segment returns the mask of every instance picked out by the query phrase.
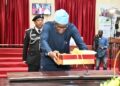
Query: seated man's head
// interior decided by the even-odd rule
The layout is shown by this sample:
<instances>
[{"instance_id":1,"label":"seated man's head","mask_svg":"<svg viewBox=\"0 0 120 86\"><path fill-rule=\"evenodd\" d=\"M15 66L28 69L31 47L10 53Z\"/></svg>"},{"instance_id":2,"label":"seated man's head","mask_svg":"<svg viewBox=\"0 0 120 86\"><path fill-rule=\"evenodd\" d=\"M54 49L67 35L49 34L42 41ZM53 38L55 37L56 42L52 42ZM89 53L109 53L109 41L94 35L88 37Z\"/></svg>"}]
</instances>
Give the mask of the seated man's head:
<instances>
[{"instance_id":1,"label":"seated man's head","mask_svg":"<svg viewBox=\"0 0 120 86\"><path fill-rule=\"evenodd\" d=\"M67 12L65 10L61 9L59 11L58 9L55 13L55 15L54 19L57 32L61 34L64 33L68 25L69 21L69 16Z\"/></svg>"},{"instance_id":2,"label":"seated man's head","mask_svg":"<svg viewBox=\"0 0 120 86\"><path fill-rule=\"evenodd\" d=\"M38 15L37 15L31 20L35 22L34 23L37 28L41 28L43 25L44 20L44 16L42 14Z\"/></svg>"}]
</instances>

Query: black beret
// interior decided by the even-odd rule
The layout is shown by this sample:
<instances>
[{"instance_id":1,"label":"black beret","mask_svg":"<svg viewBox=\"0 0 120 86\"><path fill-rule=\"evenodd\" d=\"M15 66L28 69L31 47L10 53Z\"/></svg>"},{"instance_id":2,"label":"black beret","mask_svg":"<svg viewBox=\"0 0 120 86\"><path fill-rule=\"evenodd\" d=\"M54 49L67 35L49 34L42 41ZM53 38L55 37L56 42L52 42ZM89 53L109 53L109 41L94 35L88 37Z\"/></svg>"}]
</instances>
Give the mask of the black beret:
<instances>
[{"instance_id":1,"label":"black beret","mask_svg":"<svg viewBox=\"0 0 120 86\"><path fill-rule=\"evenodd\" d=\"M32 20L32 21L36 21L36 19L40 18L44 19L44 15L43 14L39 14L39 15L34 16Z\"/></svg>"}]
</instances>

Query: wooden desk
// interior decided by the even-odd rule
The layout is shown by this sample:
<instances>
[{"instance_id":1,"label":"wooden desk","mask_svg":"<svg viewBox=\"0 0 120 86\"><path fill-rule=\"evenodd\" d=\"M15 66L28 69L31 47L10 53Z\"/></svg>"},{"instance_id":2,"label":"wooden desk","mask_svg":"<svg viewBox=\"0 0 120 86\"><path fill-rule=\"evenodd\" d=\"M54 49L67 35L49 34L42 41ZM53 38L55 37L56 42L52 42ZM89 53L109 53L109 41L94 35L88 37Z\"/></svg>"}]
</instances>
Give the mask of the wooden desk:
<instances>
[{"instance_id":1,"label":"wooden desk","mask_svg":"<svg viewBox=\"0 0 120 86\"><path fill-rule=\"evenodd\" d=\"M88 72L86 71L64 71L54 72L56 71L52 72L34 72L18 73L9 73L8 76L9 86L99 86L101 81L103 81L107 79L110 79L113 75L113 71L105 71L101 70L99 71L93 70L95 71L89 70ZM117 76L119 76L118 73Z\"/></svg>"}]
</instances>

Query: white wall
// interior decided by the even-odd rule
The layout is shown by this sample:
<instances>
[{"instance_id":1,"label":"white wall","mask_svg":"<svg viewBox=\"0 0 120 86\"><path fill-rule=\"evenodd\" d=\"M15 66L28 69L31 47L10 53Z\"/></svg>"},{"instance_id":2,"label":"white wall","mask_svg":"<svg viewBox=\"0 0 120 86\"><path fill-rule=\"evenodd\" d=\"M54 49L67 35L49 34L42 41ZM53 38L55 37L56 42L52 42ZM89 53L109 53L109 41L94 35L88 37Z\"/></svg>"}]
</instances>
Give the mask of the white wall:
<instances>
[{"instance_id":1,"label":"white wall","mask_svg":"<svg viewBox=\"0 0 120 86\"><path fill-rule=\"evenodd\" d=\"M107 5L112 7L116 7L116 8L120 9L120 0L96 0L96 34L98 30L98 25L99 17L98 19L100 11L99 9L101 5L106 5L107 7Z\"/></svg>"}]
</instances>

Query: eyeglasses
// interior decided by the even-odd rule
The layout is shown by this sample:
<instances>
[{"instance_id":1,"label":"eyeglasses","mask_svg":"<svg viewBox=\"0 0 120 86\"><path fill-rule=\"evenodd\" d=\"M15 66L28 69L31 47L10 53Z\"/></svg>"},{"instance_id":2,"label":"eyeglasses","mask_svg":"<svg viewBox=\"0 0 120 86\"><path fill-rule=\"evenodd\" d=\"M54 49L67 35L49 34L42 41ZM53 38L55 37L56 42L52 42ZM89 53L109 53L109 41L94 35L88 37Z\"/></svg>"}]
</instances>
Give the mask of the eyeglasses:
<instances>
[{"instance_id":1,"label":"eyeglasses","mask_svg":"<svg viewBox=\"0 0 120 86\"><path fill-rule=\"evenodd\" d=\"M66 29L68 26L69 25L64 25L56 24L56 26L55 24L56 28Z\"/></svg>"}]
</instances>

